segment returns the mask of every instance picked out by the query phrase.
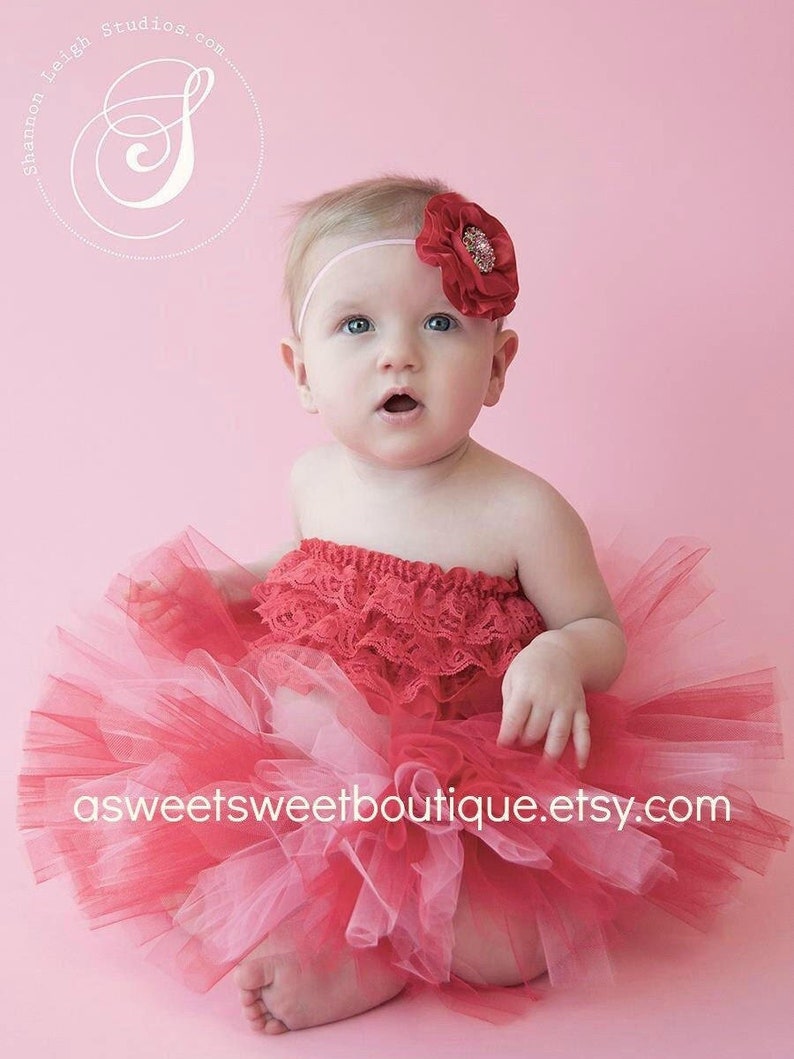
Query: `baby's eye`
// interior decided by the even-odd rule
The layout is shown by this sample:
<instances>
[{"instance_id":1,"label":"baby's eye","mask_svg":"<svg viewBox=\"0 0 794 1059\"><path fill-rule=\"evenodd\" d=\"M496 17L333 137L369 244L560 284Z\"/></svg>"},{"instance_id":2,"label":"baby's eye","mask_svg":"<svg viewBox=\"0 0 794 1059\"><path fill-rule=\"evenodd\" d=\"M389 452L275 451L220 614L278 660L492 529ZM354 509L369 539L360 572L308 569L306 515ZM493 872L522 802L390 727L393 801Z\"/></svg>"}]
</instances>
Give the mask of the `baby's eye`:
<instances>
[{"instance_id":1,"label":"baby's eye","mask_svg":"<svg viewBox=\"0 0 794 1059\"><path fill-rule=\"evenodd\" d=\"M426 323L431 325L428 329L442 331L447 331L456 326L456 322L450 317L445 314L436 314L431 316ZM440 326L435 326L432 322L435 321L440 321Z\"/></svg>"},{"instance_id":2,"label":"baby's eye","mask_svg":"<svg viewBox=\"0 0 794 1059\"><path fill-rule=\"evenodd\" d=\"M366 317L360 316L347 318L342 324L342 330L349 334L364 334L369 328L370 321ZM362 323L366 325L365 327L357 326ZM347 330L349 324L351 326L350 330Z\"/></svg>"}]
</instances>

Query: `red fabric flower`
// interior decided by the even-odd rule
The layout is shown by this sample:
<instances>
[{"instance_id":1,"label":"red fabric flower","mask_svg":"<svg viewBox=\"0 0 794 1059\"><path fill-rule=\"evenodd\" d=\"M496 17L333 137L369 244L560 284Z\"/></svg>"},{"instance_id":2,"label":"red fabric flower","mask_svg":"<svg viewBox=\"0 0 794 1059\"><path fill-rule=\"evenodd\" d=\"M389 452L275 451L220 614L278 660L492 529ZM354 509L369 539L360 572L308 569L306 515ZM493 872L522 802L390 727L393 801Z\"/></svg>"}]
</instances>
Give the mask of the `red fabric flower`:
<instances>
[{"instance_id":1,"label":"red fabric flower","mask_svg":"<svg viewBox=\"0 0 794 1059\"><path fill-rule=\"evenodd\" d=\"M475 203L466 200L456 191L433 196L426 204L423 227L416 240L417 254L424 263L440 267L443 291L449 301L465 315L495 320L510 313L514 307L519 288L513 243L503 225Z\"/></svg>"}]
</instances>

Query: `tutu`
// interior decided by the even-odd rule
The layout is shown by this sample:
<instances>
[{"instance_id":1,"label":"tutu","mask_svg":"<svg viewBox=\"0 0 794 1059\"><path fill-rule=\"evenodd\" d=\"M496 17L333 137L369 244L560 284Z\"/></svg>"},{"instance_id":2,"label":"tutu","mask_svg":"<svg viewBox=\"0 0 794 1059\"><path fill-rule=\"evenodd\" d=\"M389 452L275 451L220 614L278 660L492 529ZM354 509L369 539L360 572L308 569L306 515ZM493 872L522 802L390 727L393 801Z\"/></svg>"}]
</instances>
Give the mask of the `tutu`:
<instances>
[{"instance_id":1,"label":"tutu","mask_svg":"<svg viewBox=\"0 0 794 1059\"><path fill-rule=\"evenodd\" d=\"M790 837L789 823L758 805L751 794L782 750L773 668L736 668L735 654L705 604L712 588L696 568L709 548L693 538L669 538L643 563L612 546L595 551L626 632L628 661L608 693L586 694L592 744L588 765L578 770L571 742L557 764L543 758L543 740L531 747L498 747L502 678L512 658L546 626L517 581L459 567L451 569L311 537L281 558L262 583L190 526L177 537L136 558L74 632L57 628L57 657L29 722L19 786L19 818L37 882L67 872L91 926L127 922L152 960L198 991L208 990L269 935L309 965L319 952L356 959L376 948L407 976L408 991L431 989L458 1009L494 1021L512 1017L541 992L514 945L524 985L487 988L468 984L452 972L453 919L462 889L510 938L532 916L537 923L550 982L555 986L610 976L610 935L620 914L653 905L701 929L733 899L742 868L761 873ZM695 814L699 798L731 809ZM655 795L653 815L641 811Z\"/></svg>"}]
</instances>

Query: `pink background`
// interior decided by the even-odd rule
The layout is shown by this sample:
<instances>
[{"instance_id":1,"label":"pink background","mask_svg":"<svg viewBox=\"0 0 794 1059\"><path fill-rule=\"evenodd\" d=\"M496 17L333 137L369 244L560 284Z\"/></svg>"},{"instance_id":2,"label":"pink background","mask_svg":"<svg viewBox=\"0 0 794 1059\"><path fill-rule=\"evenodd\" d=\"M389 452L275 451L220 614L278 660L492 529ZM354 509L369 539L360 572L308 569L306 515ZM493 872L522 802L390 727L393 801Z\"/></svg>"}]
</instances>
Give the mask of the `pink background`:
<instances>
[{"instance_id":1,"label":"pink background","mask_svg":"<svg viewBox=\"0 0 794 1059\"><path fill-rule=\"evenodd\" d=\"M284 204L356 179L394 169L440 176L505 221L517 246L522 294L511 321L522 339L502 403L482 413L476 439L551 480L587 519L596 539L625 527L644 551L671 534L696 535L712 544L705 570L719 586L719 606L742 645L778 664L784 689L787 750L792 751L792 387L791 4L773 0L561 1L407 0L388 5L355 0L294 0L286 5L184 1L159 14L217 35L254 90L265 125L265 163L259 186L241 219L213 244L172 262L121 261L82 244L54 221L19 165L23 116L41 73L73 39L107 19L156 14L154 6L51 0L3 6L4 394L3 418L6 725L3 752L5 875L3 993L9 1055L40 1055L205 1057L226 1055L373 1056L479 1054L566 1056L733 1056L791 1054L792 858L778 855L766 880L748 880L743 905L706 938L662 917L615 957L616 987L585 995L555 994L513 1026L497 1028L453 1014L428 1001L411 1008L396 1002L357 1019L263 1043L238 1022L230 982L199 998L152 970L116 934L87 931L62 881L35 887L12 818L24 723L41 681L46 636L74 607L96 597L127 558L192 525L240 561L253 561L291 533L285 488L291 459L326 435L301 409L276 353L289 324L280 296ZM793 813L791 763L764 804ZM243 115L228 113L230 137Z\"/></svg>"}]
</instances>

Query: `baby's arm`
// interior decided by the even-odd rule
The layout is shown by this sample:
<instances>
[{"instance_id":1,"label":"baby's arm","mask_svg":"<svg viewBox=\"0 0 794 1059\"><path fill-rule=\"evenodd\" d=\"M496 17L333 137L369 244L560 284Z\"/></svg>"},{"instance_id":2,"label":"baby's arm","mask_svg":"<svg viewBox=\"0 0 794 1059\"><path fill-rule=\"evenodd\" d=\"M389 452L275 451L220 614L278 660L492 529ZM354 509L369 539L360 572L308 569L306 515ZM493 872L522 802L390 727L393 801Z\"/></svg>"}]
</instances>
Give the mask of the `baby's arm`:
<instances>
[{"instance_id":1,"label":"baby's arm","mask_svg":"<svg viewBox=\"0 0 794 1059\"><path fill-rule=\"evenodd\" d=\"M296 460L291 472L290 492L295 538L281 543L268 552L262 559L247 564L233 564L208 569L207 572L216 589L223 594L232 606L242 605L246 608L251 602L250 583L243 573L246 569L260 581L264 581L271 569L285 554L298 546L301 536L298 512L297 485L301 477L301 466L306 463L306 454ZM163 592L160 586L151 581L130 581L123 590L122 594L127 603L137 606L141 615L151 622L162 613L172 610L170 594ZM169 612L166 619L172 621L174 616Z\"/></svg>"},{"instance_id":2,"label":"baby's arm","mask_svg":"<svg viewBox=\"0 0 794 1059\"><path fill-rule=\"evenodd\" d=\"M290 540L279 545L257 562L245 564L236 564L206 569L208 574L217 591L223 595L232 608L251 605L250 579L245 577L244 570L250 571L260 582L265 579L270 570L281 557L297 545L296 541ZM175 587L172 582L166 587L154 580L137 581L128 579L121 592L122 598L135 609L135 614L152 628L156 625L170 628L178 619L175 609ZM182 571L184 577L194 577L196 572L186 568ZM179 591L185 591L183 583Z\"/></svg>"},{"instance_id":3,"label":"baby's arm","mask_svg":"<svg viewBox=\"0 0 794 1059\"><path fill-rule=\"evenodd\" d=\"M309 453L305 453L297 458L292 467L290 477L290 501L292 513L294 532L294 539L283 542L267 553L263 558L252 563L245 564L246 568L257 577L258 581L264 581L273 566L288 552L298 547L302 534L300 524L299 511L300 490L305 474L304 468L308 461ZM235 571L234 567L213 571L213 579L218 584L224 584L224 577Z\"/></svg>"},{"instance_id":4,"label":"baby's arm","mask_svg":"<svg viewBox=\"0 0 794 1059\"><path fill-rule=\"evenodd\" d=\"M280 544L269 552L261 559L255 562L245 564L246 568L257 577L258 581L263 581L274 565L288 552L296 548L298 544L298 540L289 540Z\"/></svg>"},{"instance_id":5,"label":"baby's arm","mask_svg":"<svg viewBox=\"0 0 794 1059\"><path fill-rule=\"evenodd\" d=\"M517 544L518 576L525 593L542 615L548 630L538 635L514 658L505 675L503 715L498 742L507 746L517 740L525 746L536 742L548 731L544 752L550 757L559 759L572 733L579 767L584 767L590 751L589 726L584 691L606 691L618 676L625 662L626 644L620 621L595 559L587 527L572 506L551 485L538 479L518 491L516 525L522 528Z\"/></svg>"}]
</instances>

